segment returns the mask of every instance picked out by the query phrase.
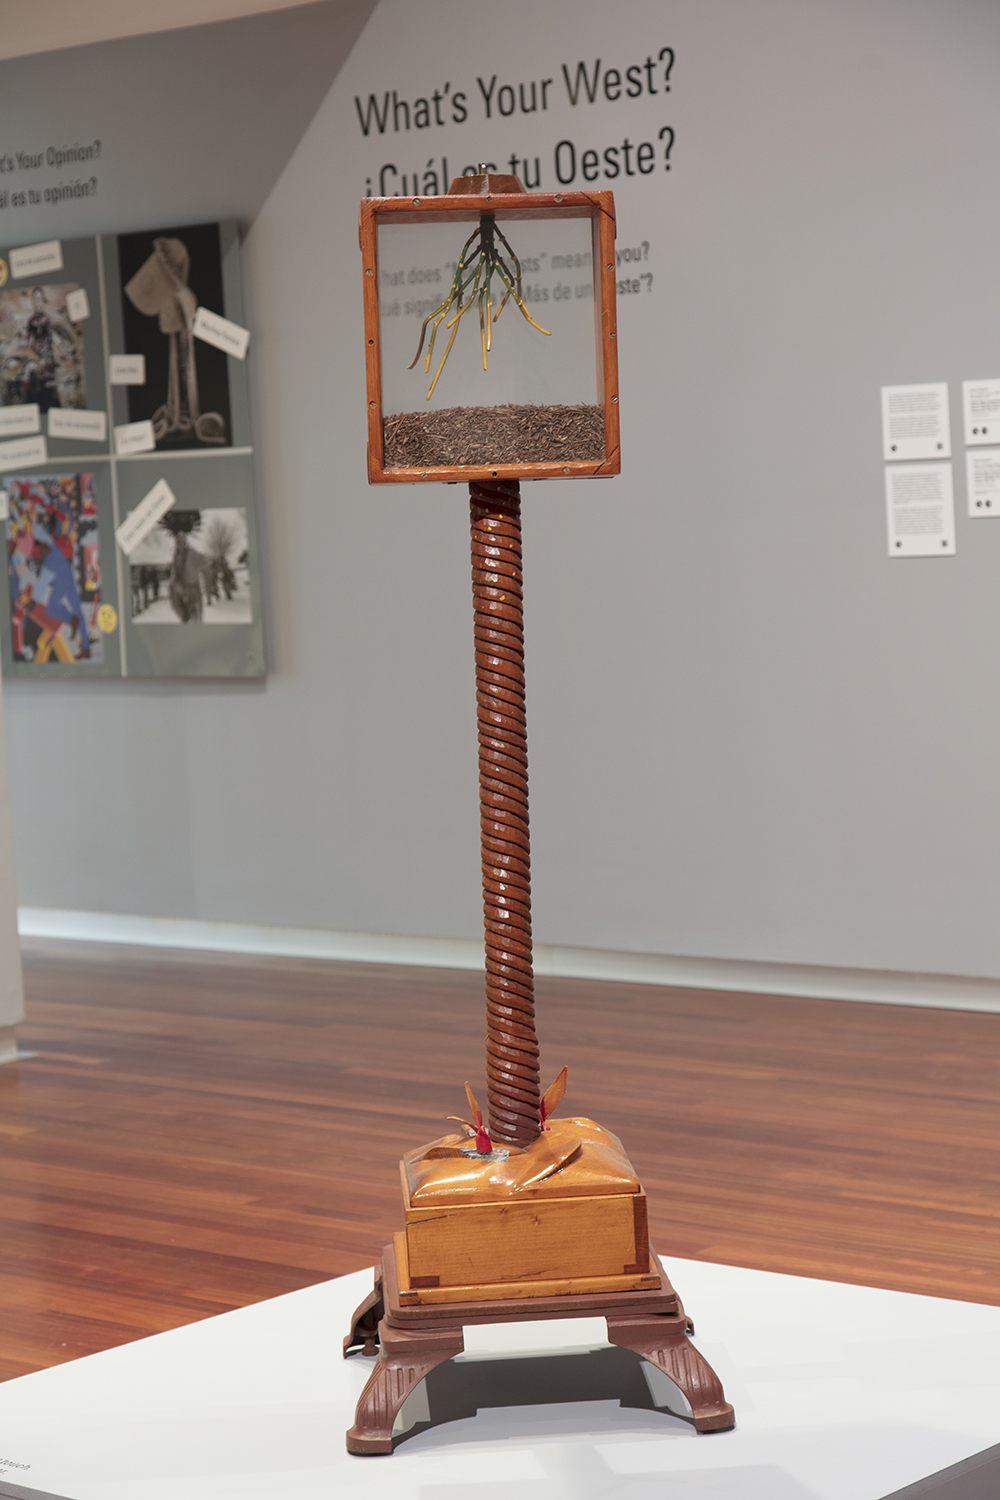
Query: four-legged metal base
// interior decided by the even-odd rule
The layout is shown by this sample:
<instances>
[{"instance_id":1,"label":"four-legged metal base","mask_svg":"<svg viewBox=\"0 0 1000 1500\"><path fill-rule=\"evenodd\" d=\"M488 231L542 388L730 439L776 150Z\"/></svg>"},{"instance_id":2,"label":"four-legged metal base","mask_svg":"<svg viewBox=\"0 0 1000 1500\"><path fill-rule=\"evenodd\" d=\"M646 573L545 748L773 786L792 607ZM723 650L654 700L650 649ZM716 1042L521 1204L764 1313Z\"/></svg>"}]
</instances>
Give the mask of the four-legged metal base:
<instances>
[{"instance_id":1,"label":"four-legged metal base","mask_svg":"<svg viewBox=\"0 0 1000 1500\"><path fill-rule=\"evenodd\" d=\"M659 1290L610 1294L583 1294L487 1303L461 1302L413 1307L400 1306L394 1246L386 1246L374 1290L357 1309L343 1347L345 1357L353 1352L378 1353L378 1360L358 1403L354 1425L347 1434L347 1451L357 1454L391 1454L393 1422L407 1396L432 1369L464 1351L463 1325L573 1317L606 1317L609 1342L632 1351L659 1368L681 1390L691 1405L693 1424L699 1433L732 1428L736 1420L717 1376L687 1337L694 1330L662 1268Z\"/></svg>"}]
</instances>

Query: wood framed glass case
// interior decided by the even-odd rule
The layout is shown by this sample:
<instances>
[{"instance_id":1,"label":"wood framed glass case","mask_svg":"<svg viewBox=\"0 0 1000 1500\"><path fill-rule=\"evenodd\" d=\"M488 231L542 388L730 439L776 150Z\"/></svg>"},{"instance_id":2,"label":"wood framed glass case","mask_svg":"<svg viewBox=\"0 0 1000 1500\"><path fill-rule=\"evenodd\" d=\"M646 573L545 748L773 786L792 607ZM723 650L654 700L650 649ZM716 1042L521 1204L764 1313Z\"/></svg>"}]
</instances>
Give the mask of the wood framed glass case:
<instances>
[{"instance_id":1,"label":"wood framed glass case","mask_svg":"<svg viewBox=\"0 0 1000 1500\"><path fill-rule=\"evenodd\" d=\"M578 477L615 474L620 471L614 251L615 223L612 192L526 193L516 177L483 174L454 180L447 196L363 199L360 212L360 240L364 267L369 479L372 483Z\"/></svg>"}]
</instances>

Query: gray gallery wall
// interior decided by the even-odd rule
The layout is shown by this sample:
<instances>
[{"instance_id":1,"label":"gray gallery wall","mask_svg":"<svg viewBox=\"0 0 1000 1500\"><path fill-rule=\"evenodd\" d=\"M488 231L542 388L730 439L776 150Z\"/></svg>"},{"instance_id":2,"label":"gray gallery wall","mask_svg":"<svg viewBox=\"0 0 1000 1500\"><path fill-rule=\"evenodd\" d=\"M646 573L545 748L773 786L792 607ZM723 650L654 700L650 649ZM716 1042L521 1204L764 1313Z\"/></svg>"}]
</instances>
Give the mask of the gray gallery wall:
<instances>
[{"instance_id":1,"label":"gray gallery wall","mask_svg":"<svg viewBox=\"0 0 1000 1500\"><path fill-rule=\"evenodd\" d=\"M537 154L547 188L559 140L600 148L676 131L667 170L595 184L616 188L620 247L649 245L641 266L654 280L619 299L623 474L612 481L526 487L525 543L536 936L546 942L647 952L1000 976L1000 810L992 783L1000 724L1000 526L966 519L958 401L961 379L1000 374L999 206L990 169L1000 126L1000 11L992 0L625 0L611 11L596 0L503 0L492 7L382 0L249 228L245 246L270 675L266 684L8 683L6 691L21 902L30 905L333 929L474 937L479 929L474 719L465 502L460 488L367 489L356 201L381 168ZM882 383L950 382L958 523L955 558L888 560L877 396ZM353 98L426 95L443 84L468 90L468 120L426 131L362 135ZM674 48L669 90L630 99L569 103L560 66L640 64ZM554 79L549 112L486 121L475 77ZM231 212L223 145L212 162L221 211ZM181 164L163 192L180 198Z\"/></svg>"}]
</instances>

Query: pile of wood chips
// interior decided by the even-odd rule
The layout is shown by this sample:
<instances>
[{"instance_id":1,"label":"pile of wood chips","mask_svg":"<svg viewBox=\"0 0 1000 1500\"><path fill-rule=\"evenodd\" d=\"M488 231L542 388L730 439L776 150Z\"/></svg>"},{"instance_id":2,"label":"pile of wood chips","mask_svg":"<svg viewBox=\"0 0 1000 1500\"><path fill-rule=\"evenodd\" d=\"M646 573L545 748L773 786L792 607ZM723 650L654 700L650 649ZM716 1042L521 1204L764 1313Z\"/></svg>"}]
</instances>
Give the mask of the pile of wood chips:
<instances>
[{"instance_id":1,"label":"pile of wood chips","mask_svg":"<svg viewBox=\"0 0 1000 1500\"><path fill-rule=\"evenodd\" d=\"M399 413L384 417L384 468L416 467L422 468L458 465L486 465L601 460L605 457L604 415L600 405L504 405L489 407L474 406Z\"/></svg>"}]
</instances>

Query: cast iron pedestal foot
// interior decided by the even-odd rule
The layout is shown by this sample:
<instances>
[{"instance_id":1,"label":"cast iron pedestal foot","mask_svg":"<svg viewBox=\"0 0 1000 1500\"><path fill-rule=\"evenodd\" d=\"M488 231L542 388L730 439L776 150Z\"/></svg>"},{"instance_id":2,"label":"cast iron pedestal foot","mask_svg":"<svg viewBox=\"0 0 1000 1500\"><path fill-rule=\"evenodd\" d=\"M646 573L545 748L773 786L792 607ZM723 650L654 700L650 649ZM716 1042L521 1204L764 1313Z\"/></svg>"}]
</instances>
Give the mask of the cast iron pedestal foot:
<instances>
[{"instance_id":1,"label":"cast iron pedestal foot","mask_svg":"<svg viewBox=\"0 0 1000 1500\"><path fill-rule=\"evenodd\" d=\"M355 1424L347 1434L347 1451L356 1454L390 1454L394 1421L407 1396L432 1369L464 1351L463 1325L600 1316L606 1318L609 1342L632 1351L661 1370L690 1402L693 1425L698 1433L729 1430L736 1424L733 1408L725 1399L721 1381L687 1336L692 1326L675 1291L651 1251L650 1264L659 1269L660 1288L644 1292L572 1294L549 1298L528 1298L506 1301L404 1305L400 1298L395 1246L387 1245L374 1290L356 1311L343 1353L363 1347L365 1354L379 1346L378 1360L357 1405Z\"/></svg>"},{"instance_id":2,"label":"cast iron pedestal foot","mask_svg":"<svg viewBox=\"0 0 1000 1500\"><path fill-rule=\"evenodd\" d=\"M687 1337L688 1321L682 1310L676 1315L655 1315L644 1317L606 1315L609 1342L632 1351L658 1368L673 1381L690 1403L694 1426L698 1433L727 1430L735 1425L734 1408L725 1401L722 1384L711 1367Z\"/></svg>"},{"instance_id":3,"label":"cast iron pedestal foot","mask_svg":"<svg viewBox=\"0 0 1000 1500\"><path fill-rule=\"evenodd\" d=\"M376 1270L374 1288L356 1309L351 1321L350 1331L343 1341L343 1355L346 1359L351 1353L359 1351L368 1356L376 1356L379 1339L379 1325L384 1313L384 1302L381 1271Z\"/></svg>"},{"instance_id":4,"label":"cast iron pedestal foot","mask_svg":"<svg viewBox=\"0 0 1000 1500\"><path fill-rule=\"evenodd\" d=\"M412 1332L390 1328L383 1320L378 1329L380 1351L376 1365L360 1397L355 1416L355 1424L346 1435L347 1452L360 1455L388 1454L392 1452L392 1431L396 1415L408 1395L431 1370L465 1350L462 1329L424 1329Z\"/></svg>"}]
</instances>

